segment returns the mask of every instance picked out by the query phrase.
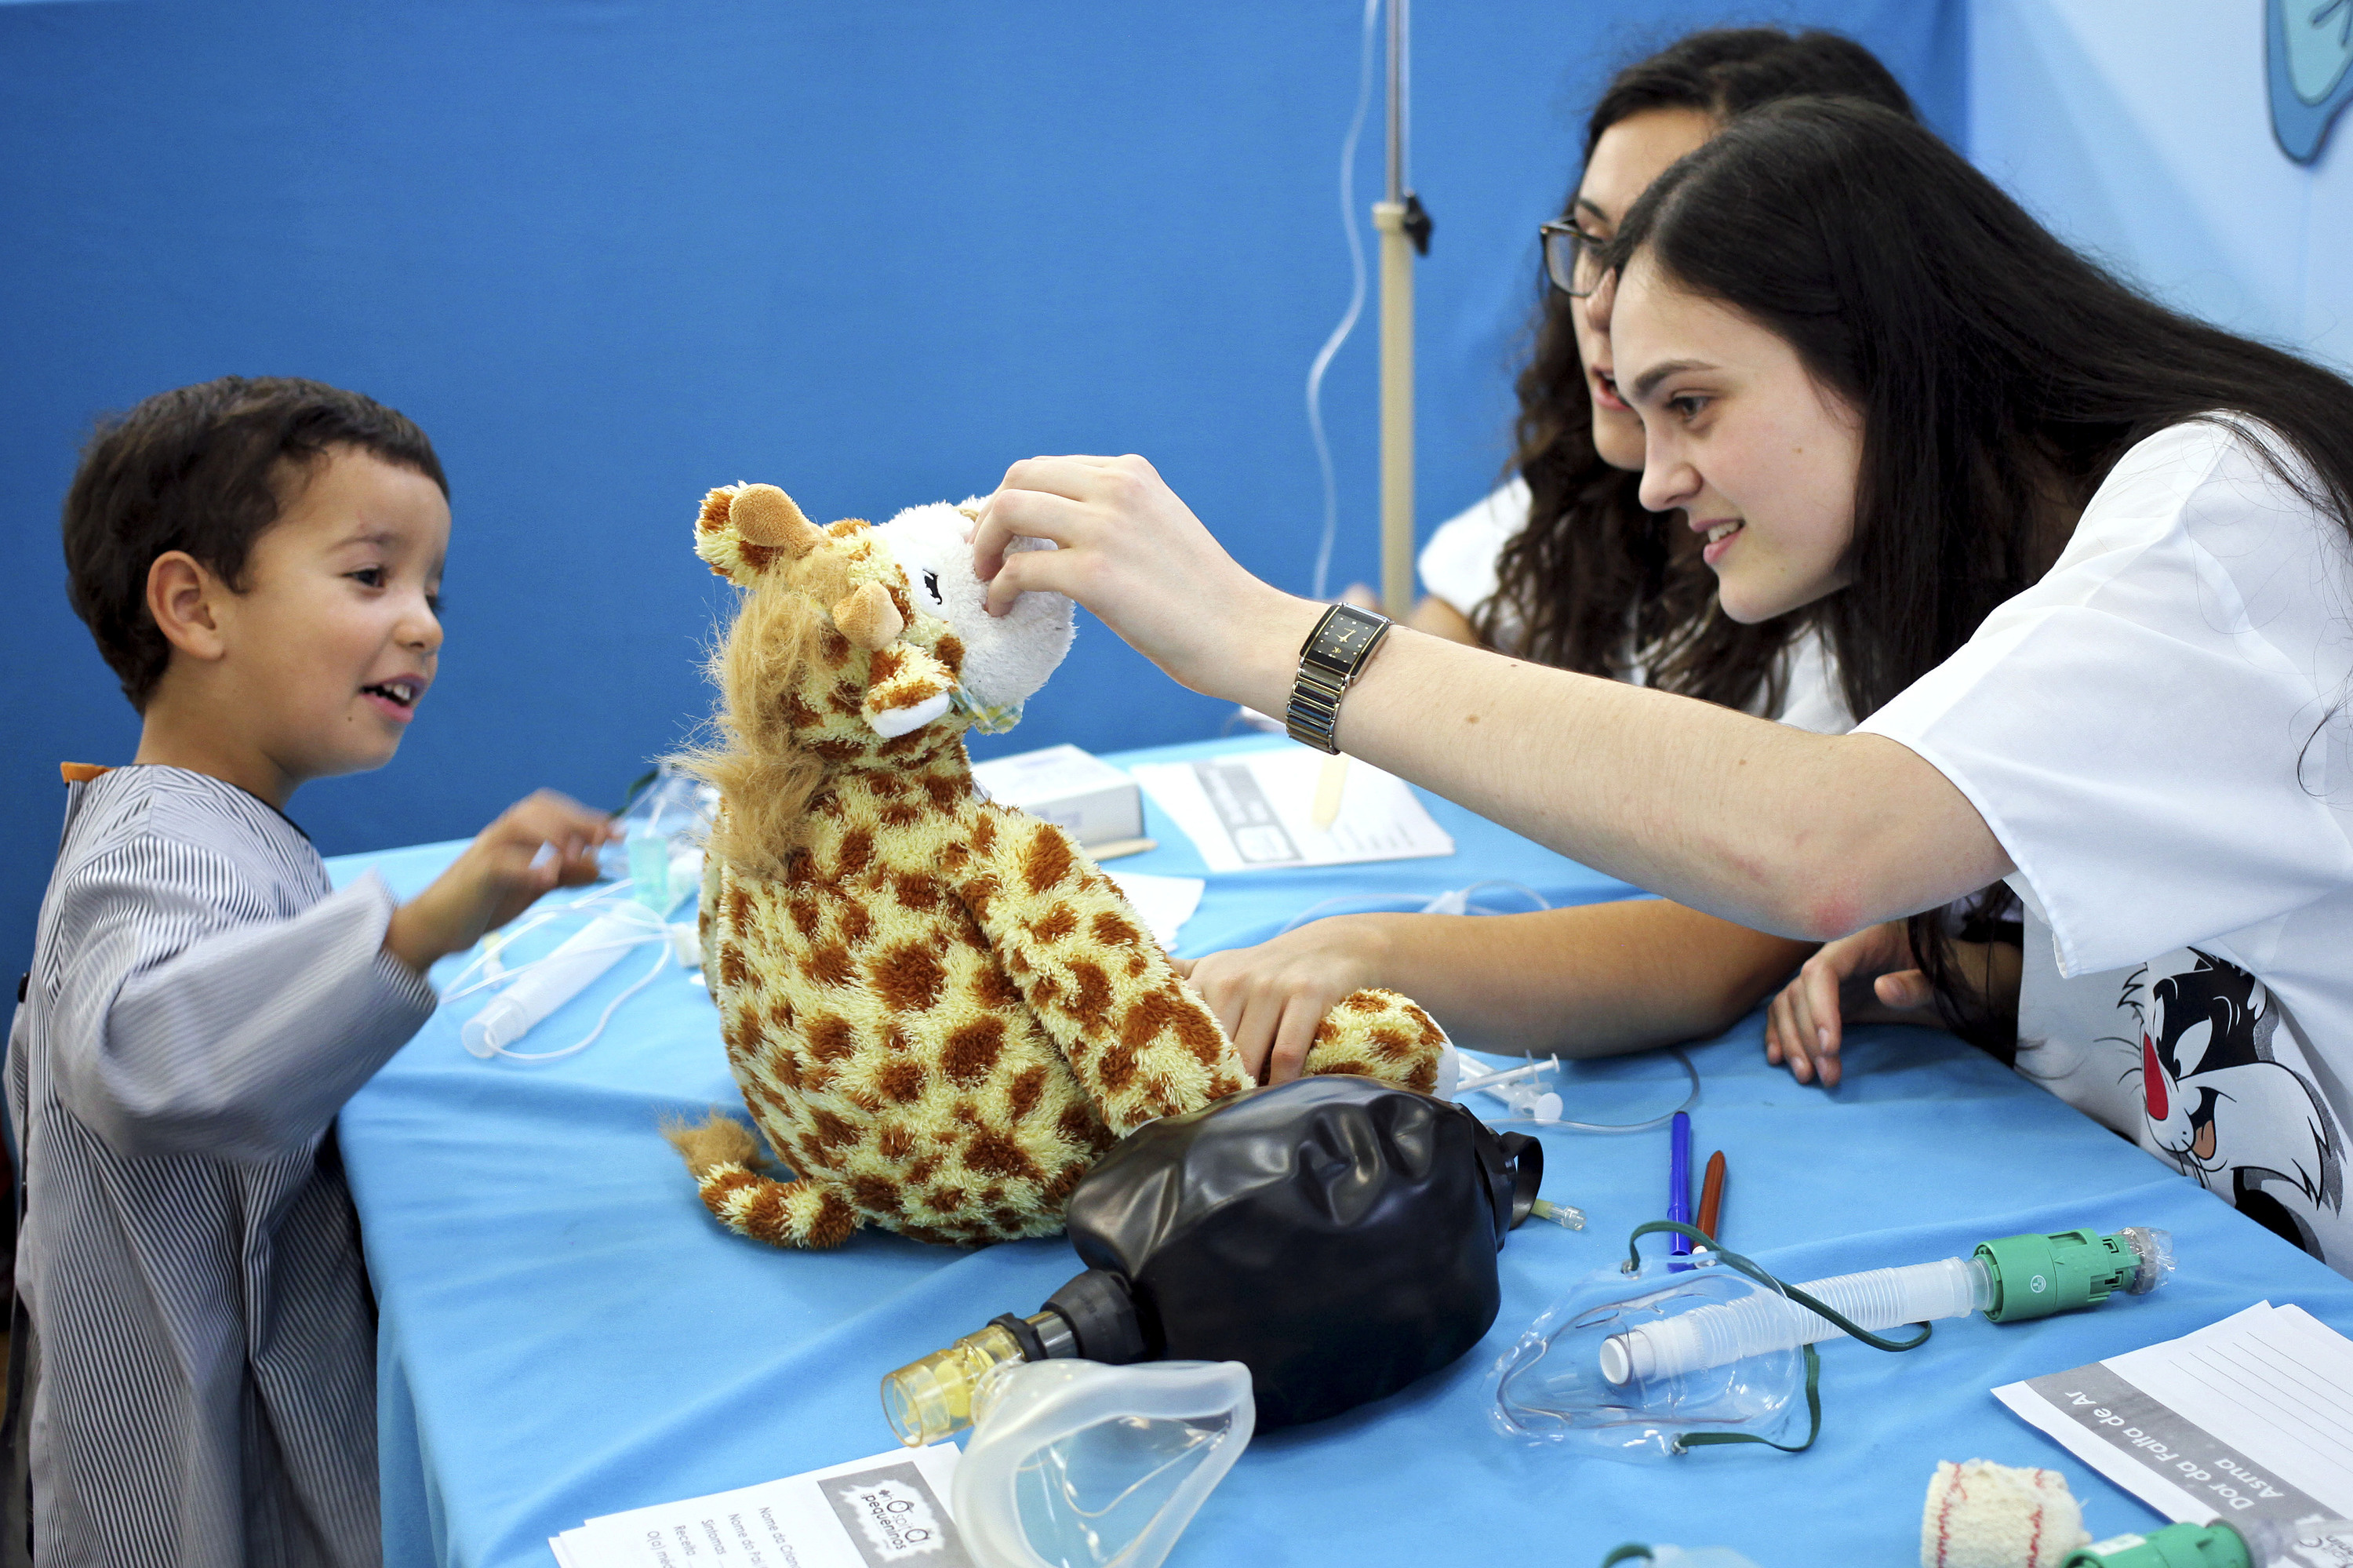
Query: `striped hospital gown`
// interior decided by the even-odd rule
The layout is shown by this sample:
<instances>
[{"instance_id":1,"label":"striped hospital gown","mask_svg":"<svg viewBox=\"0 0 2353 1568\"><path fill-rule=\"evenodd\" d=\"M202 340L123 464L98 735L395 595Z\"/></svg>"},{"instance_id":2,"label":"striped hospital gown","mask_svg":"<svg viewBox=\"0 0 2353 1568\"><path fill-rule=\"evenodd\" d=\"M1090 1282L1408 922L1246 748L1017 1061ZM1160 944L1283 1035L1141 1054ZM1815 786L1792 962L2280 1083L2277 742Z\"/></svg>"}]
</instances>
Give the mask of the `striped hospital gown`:
<instances>
[{"instance_id":1,"label":"striped hospital gown","mask_svg":"<svg viewBox=\"0 0 2353 1568\"><path fill-rule=\"evenodd\" d=\"M6 1097L27 1178L16 1277L40 1350L29 1425L36 1549L42 1564L355 1564L380 1561L374 1389L374 1319L353 1212L331 1128L337 1110L430 1014L434 992L379 947L396 900L373 874L336 894L308 839L273 809L233 785L177 768L132 766L70 787L61 853L40 913L32 979L11 1030Z\"/></svg>"}]
</instances>

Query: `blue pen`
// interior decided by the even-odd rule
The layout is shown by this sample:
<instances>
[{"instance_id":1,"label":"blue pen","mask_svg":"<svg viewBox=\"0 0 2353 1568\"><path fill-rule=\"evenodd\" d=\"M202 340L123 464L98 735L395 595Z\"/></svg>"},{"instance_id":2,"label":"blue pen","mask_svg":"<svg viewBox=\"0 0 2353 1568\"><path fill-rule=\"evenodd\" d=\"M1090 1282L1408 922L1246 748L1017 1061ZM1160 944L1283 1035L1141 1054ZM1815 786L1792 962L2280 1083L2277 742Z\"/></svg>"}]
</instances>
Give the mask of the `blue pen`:
<instances>
[{"instance_id":1,"label":"blue pen","mask_svg":"<svg viewBox=\"0 0 2353 1568\"><path fill-rule=\"evenodd\" d=\"M1668 1219L1687 1224L1693 1220L1690 1189L1691 1150L1692 1146L1690 1119L1687 1113L1676 1112L1671 1122L1671 1151ZM1671 1238L1670 1253L1676 1255L1688 1255L1693 1249L1689 1238L1677 1234Z\"/></svg>"}]
</instances>

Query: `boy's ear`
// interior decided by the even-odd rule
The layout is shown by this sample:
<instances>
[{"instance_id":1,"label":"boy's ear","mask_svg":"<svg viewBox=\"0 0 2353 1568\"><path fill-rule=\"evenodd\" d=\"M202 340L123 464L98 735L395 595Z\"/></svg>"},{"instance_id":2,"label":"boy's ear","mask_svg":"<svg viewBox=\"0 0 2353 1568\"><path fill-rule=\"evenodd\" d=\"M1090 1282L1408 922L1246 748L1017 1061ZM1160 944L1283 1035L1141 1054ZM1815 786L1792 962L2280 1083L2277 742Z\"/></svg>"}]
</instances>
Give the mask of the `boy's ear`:
<instances>
[{"instance_id":1,"label":"boy's ear","mask_svg":"<svg viewBox=\"0 0 2353 1568\"><path fill-rule=\"evenodd\" d=\"M218 611L227 588L217 577L185 551L168 551L151 563L146 582L146 607L159 630L176 652L205 662L217 661L227 651Z\"/></svg>"}]
</instances>

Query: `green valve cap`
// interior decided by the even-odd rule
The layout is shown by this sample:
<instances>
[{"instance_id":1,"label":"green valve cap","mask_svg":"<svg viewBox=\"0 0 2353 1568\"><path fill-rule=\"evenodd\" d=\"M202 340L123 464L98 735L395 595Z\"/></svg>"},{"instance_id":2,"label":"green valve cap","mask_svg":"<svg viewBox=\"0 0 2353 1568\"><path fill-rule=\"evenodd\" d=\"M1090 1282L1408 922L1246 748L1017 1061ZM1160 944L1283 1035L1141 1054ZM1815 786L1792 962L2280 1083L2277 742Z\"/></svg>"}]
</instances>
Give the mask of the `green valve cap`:
<instances>
[{"instance_id":1,"label":"green valve cap","mask_svg":"<svg viewBox=\"0 0 2353 1568\"><path fill-rule=\"evenodd\" d=\"M2066 1559L2062 1568L2254 1568L2246 1542L2232 1527L2219 1522L2211 1525L2175 1524L2146 1535L2126 1534L2078 1549Z\"/></svg>"},{"instance_id":2,"label":"green valve cap","mask_svg":"<svg viewBox=\"0 0 2353 1568\"><path fill-rule=\"evenodd\" d=\"M2353 1562L2353 1521L2307 1517L2300 1520L2250 1520L2234 1526L2219 1521L2210 1524L2179 1523L2148 1533L2123 1535L2077 1550L2066 1559L2062 1568L2329 1568Z\"/></svg>"},{"instance_id":3,"label":"green valve cap","mask_svg":"<svg viewBox=\"0 0 2353 1568\"><path fill-rule=\"evenodd\" d=\"M1995 1322L2019 1322L2100 1304L2117 1289L2142 1295L2160 1285L2174 1268L2168 1232L2133 1226L2107 1236L2088 1229L2011 1236L1981 1243L1975 1251L1990 1276L1994 1299L1986 1315Z\"/></svg>"}]
</instances>

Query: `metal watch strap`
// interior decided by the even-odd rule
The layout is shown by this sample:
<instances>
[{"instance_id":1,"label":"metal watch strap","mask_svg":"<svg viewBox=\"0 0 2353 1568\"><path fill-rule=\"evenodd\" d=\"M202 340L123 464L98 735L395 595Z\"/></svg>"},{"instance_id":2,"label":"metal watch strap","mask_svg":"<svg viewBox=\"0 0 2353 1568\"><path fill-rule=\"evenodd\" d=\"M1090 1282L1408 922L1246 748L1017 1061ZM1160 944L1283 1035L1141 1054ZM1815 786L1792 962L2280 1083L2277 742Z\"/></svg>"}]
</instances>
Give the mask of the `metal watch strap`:
<instances>
[{"instance_id":1,"label":"metal watch strap","mask_svg":"<svg viewBox=\"0 0 2353 1568\"><path fill-rule=\"evenodd\" d=\"M1292 738L1328 753L1336 753L1335 727L1341 699L1359 676L1392 623L1385 617L1344 603L1329 607L1302 647L1299 668L1285 715L1286 729Z\"/></svg>"}]
</instances>

